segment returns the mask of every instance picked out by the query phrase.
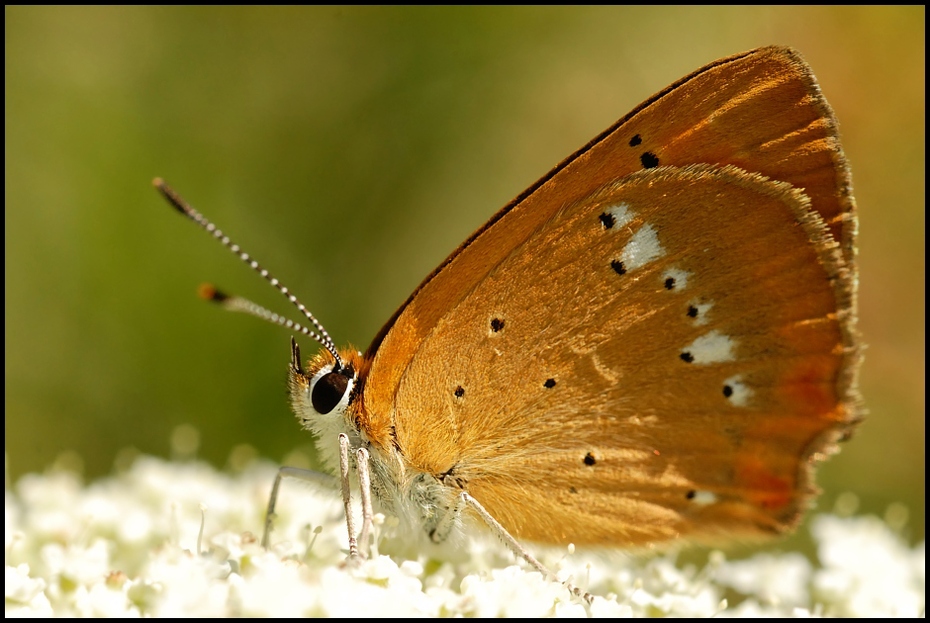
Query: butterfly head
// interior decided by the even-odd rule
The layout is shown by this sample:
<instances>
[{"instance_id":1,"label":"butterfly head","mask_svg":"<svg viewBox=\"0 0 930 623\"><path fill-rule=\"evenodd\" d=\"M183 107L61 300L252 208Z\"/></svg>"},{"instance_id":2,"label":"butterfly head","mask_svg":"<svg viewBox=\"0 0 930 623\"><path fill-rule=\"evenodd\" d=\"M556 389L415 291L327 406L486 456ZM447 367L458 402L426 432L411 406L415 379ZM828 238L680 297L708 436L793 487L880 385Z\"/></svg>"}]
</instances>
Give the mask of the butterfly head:
<instances>
[{"instance_id":1,"label":"butterfly head","mask_svg":"<svg viewBox=\"0 0 930 623\"><path fill-rule=\"evenodd\" d=\"M339 353L341 361L337 361L328 350L324 349L308 362L306 368L302 367L300 348L292 338L288 380L289 392L293 409L302 426L317 435L318 440L332 442L340 432L349 434L351 440L359 437L359 427L361 375L366 368L365 361L354 349L345 349Z\"/></svg>"}]
</instances>

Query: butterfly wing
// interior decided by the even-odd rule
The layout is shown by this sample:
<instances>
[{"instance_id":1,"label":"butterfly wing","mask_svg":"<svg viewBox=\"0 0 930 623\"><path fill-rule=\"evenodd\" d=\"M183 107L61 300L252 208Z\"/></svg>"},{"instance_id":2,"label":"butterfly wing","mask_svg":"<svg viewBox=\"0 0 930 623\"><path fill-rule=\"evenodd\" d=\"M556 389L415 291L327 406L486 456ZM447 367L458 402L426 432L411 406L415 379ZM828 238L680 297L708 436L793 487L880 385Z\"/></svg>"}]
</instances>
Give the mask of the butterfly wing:
<instances>
[{"instance_id":1,"label":"butterfly wing","mask_svg":"<svg viewBox=\"0 0 930 623\"><path fill-rule=\"evenodd\" d=\"M644 543L725 529L771 532L792 524L812 487L806 464L838 436L855 415L853 203L832 116L805 64L789 49L767 48L711 64L656 96L569 159L499 213L424 282L371 346L372 367L364 391L364 426L375 444L394 444L413 468L436 475L451 475L518 536L541 541ZM751 174L745 168L804 189L804 193ZM703 196L686 196L698 178ZM716 165L697 169L679 168L697 161Z\"/></svg>"}]
</instances>

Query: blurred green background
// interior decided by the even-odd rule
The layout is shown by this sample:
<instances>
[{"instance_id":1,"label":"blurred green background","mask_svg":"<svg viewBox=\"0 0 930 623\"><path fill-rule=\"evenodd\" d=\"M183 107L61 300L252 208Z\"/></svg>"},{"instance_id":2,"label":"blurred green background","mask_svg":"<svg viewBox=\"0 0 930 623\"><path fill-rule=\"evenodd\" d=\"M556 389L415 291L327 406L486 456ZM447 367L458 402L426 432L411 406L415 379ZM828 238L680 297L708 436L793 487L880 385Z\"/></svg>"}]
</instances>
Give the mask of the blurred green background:
<instances>
[{"instance_id":1,"label":"blurred green background","mask_svg":"<svg viewBox=\"0 0 930 623\"><path fill-rule=\"evenodd\" d=\"M294 290L327 327L337 343L364 347L410 291L476 227L556 163L656 91L713 59L774 43L792 45L806 55L840 121L861 212L861 329L869 346L861 382L871 415L842 453L821 469L825 508L844 490L858 494L864 511L882 513L890 502L903 502L911 509L910 535L922 538L924 515L924 8L47 8L7 7L6 16L6 444L8 477L45 469L60 457L80 457L88 478L106 474L123 447L165 456L176 426L189 423L201 432L199 455L222 467L238 444L248 443L276 462L311 443L288 410L284 381L289 352L287 331L241 315L225 313L195 297L197 284L206 280L296 317L288 303L204 233L168 208L149 183L161 175Z\"/></svg>"}]
</instances>

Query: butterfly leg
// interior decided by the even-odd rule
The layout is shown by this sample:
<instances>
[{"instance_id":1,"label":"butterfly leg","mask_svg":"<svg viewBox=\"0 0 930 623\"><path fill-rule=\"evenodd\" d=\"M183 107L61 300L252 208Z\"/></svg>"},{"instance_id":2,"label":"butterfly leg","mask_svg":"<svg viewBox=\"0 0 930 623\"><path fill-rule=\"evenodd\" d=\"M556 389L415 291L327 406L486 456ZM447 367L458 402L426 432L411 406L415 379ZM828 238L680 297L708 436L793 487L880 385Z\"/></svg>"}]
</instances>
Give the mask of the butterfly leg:
<instances>
[{"instance_id":1,"label":"butterfly leg","mask_svg":"<svg viewBox=\"0 0 930 623\"><path fill-rule=\"evenodd\" d=\"M340 450L340 476L345 513L348 536L349 554L349 559L359 559L360 557L357 542L354 517L351 506L351 489L349 479L349 447L350 443L347 435L340 433L338 439Z\"/></svg>"},{"instance_id":2,"label":"butterfly leg","mask_svg":"<svg viewBox=\"0 0 930 623\"><path fill-rule=\"evenodd\" d=\"M330 475L299 468L284 466L278 470L268 502L264 529L261 544L264 549L268 549L275 516L275 508L282 480L285 478L302 481L324 486L328 489L334 488L335 479Z\"/></svg>"},{"instance_id":3,"label":"butterfly leg","mask_svg":"<svg viewBox=\"0 0 930 623\"><path fill-rule=\"evenodd\" d=\"M513 552L527 562L545 577L550 577L559 581L557 576L541 563L512 536L481 504L466 492L462 492L459 496L460 504L455 508L460 509L466 504L472 507L482 519ZM574 595L582 598L590 604L594 597L589 593L580 589L569 582L561 582Z\"/></svg>"},{"instance_id":4,"label":"butterfly leg","mask_svg":"<svg viewBox=\"0 0 930 623\"><path fill-rule=\"evenodd\" d=\"M367 449L363 448L358 448L357 453L357 469L359 478L361 502L362 502L362 528L357 541L365 551L362 554L366 556L370 554L370 550L369 535L371 530L373 514L372 508L369 463L369 453Z\"/></svg>"},{"instance_id":5,"label":"butterfly leg","mask_svg":"<svg viewBox=\"0 0 930 623\"><path fill-rule=\"evenodd\" d=\"M340 455L340 476L349 542L349 559L361 559L366 558L370 550L369 537L371 530L373 513L372 509L369 462L369 451L364 448L358 448L356 452L356 466L359 479L362 508L362 527L360 532L356 534L354 516L352 512L351 501L351 489L349 479L349 452L350 442L347 435L339 433Z\"/></svg>"}]
</instances>

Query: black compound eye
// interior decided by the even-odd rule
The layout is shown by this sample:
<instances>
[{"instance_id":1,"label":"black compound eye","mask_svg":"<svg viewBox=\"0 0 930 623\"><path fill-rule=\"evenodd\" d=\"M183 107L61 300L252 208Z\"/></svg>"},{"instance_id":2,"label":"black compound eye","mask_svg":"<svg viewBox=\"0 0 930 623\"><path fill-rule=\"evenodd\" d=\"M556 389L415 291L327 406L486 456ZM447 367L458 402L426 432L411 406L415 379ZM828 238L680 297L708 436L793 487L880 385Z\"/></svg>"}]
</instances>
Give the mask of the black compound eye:
<instances>
[{"instance_id":1,"label":"black compound eye","mask_svg":"<svg viewBox=\"0 0 930 623\"><path fill-rule=\"evenodd\" d=\"M311 401L314 408L319 414L326 414L333 410L341 400L347 390L349 378L340 373L334 372L330 372L319 379L314 386L311 393Z\"/></svg>"}]
</instances>

